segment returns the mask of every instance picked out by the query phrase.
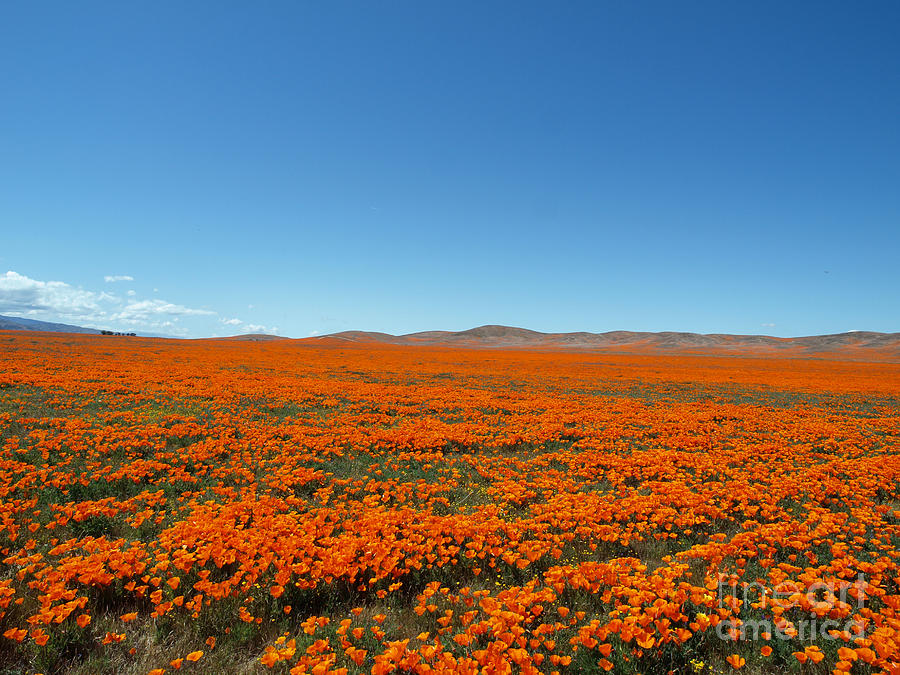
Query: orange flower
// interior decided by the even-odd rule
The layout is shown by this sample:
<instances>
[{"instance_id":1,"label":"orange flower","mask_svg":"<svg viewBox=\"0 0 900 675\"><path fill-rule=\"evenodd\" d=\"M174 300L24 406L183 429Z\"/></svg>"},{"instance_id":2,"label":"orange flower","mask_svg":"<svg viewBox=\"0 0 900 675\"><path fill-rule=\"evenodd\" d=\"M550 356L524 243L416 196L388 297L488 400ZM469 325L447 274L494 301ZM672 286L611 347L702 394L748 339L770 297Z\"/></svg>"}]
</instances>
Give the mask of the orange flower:
<instances>
[{"instance_id":1,"label":"orange flower","mask_svg":"<svg viewBox=\"0 0 900 675\"><path fill-rule=\"evenodd\" d=\"M268 648L265 652L260 658L260 662L267 667L271 668L281 660L277 650Z\"/></svg>"},{"instance_id":2,"label":"orange flower","mask_svg":"<svg viewBox=\"0 0 900 675\"><path fill-rule=\"evenodd\" d=\"M248 629L276 623L292 610L280 604L292 593L333 598L319 616L298 616L303 648L284 635L262 649L263 663L319 673L365 670L542 670L564 667L573 657L614 672L612 634L627 648L615 650L625 671L654 658L659 647L686 655L695 634L757 614L741 602L745 582L756 588L781 632L798 635L788 620L803 611L845 622L859 607L869 629L863 638L832 630L840 660L828 668L846 674L857 660L877 670L900 651L900 639L890 631L900 608L893 581L900 576L896 539L900 518L896 449L900 420L891 406L900 395L899 341L856 336L850 360L810 358L813 343L784 340L753 355L688 355L630 345L628 355L599 339L603 351L536 351L366 343L340 338L278 342L132 340L0 334L0 431L0 470L0 537L9 574L0 581L0 606L9 650L28 638L13 623L27 626L35 645L53 642L76 623L88 634L95 598L109 596L108 608L151 604L153 618L171 617L174 625L201 624L232 606ZM428 618L429 634L405 643L409 612ZM822 649L800 646L794 657L808 666L825 663ZM355 598L390 595L393 602L338 612ZM590 598L603 612L560 606L570 598ZM99 634L108 646L126 640L125 634ZM861 563L867 572L864 586L851 583ZM810 599L808 589L821 586L834 589ZM138 536L119 538L120 524ZM730 668L747 666L733 653ZM368 634L375 649L359 650ZM118 617L108 609L101 624ZM137 611L119 617L136 622Z\"/></svg>"},{"instance_id":3,"label":"orange flower","mask_svg":"<svg viewBox=\"0 0 900 675\"><path fill-rule=\"evenodd\" d=\"M21 629L11 628L4 632L4 637L14 640L17 642L22 642L27 635L27 630Z\"/></svg>"},{"instance_id":4,"label":"orange flower","mask_svg":"<svg viewBox=\"0 0 900 675\"><path fill-rule=\"evenodd\" d=\"M813 645L813 646L806 647L804 651L805 653L813 663L818 663L823 660L825 656L818 646Z\"/></svg>"},{"instance_id":5,"label":"orange flower","mask_svg":"<svg viewBox=\"0 0 900 675\"><path fill-rule=\"evenodd\" d=\"M852 662L857 660L858 656L855 650L851 648L843 647L838 648L838 655L841 660L848 661Z\"/></svg>"},{"instance_id":6,"label":"orange flower","mask_svg":"<svg viewBox=\"0 0 900 675\"><path fill-rule=\"evenodd\" d=\"M727 663L734 669L738 669L742 668L745 664L745 659L737 654L732 654L726 658Z\"/></svg>"}]
</instances>

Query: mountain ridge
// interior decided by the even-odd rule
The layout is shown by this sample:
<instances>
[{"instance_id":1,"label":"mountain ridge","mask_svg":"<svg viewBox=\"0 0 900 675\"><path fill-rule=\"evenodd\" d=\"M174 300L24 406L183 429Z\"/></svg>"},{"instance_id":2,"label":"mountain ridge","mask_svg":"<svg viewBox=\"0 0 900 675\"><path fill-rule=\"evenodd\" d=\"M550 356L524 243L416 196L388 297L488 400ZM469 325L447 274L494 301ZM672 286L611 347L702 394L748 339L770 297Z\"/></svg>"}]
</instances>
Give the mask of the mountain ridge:
<instances>
[{"instance_id":1,"label":"mountain ridge","mask_svg":"<svg viewBox=\"0 0 900 675\"><path fill-rule=\"evenodd\" d=\"M0 315L0 330L12 330L46 332L62 332L82 334L101 334L101 330L79 326L61 323L43 321L21 317Z\"/></svg>"},{"instance_id":2,"label":"mountain ridge","mask_svg":"<svg viewBox=\"0 0 900 675\"><path fill-rule=\"evenodd\" d=\"M0 315L0 331L27 331L53 333L67 333L85 335L99 335L104 334L102 330L75 325L31 319L23 317L4 315ZM139 332L135 334L140 337L169 338L173 336L162 334Z\"/></svg>"},{"instance_id":3,"label":"mountain ridge","mask_svg":"<svg viewBox=\"0 0 900 675\"><path fill-rule=\"evenodd\" d=\"M584 331L548 333L518 327L489 324L460 331L432 330L398 335L369 331L347 331L293 340L281 336L254 334L202 339L248 342L293 341L308 344L373 344L491 349L577 350L640 353L705 353L739 355L809 356L813 355L900 361L900 332L851 331L831 334L793 337L779 337L755 334L697 333L673 331L650 332L617 330L598 333ZM0 315L0 330L99 335L101 330L73 325ZM156 335L142 335L146 337L171 337Z\"/></svg>"},{"instance_id":4,"label":"mountain ridge","mask_svg":"<svg viewBox=\"0 0 900 675\"><path fill-rule=\"evenodd\" d=\"M305 339L311 341L340 341L354 343L378 343L395 345L500 348L574 349L603 350L632 349L642 351L673 351L712 350L722 352L791 352L815 354L828 352L887 351L885 355L900 358L900 333L885 333L870 331L853 331L831 334L794 337L777 337L768 335L712 333L707 334L673 331L629 331L546 333L523 328L495 325L487 325L461 331L425 331L399 335L361 331L346 331Z\"/></svg>"}]
</instances>

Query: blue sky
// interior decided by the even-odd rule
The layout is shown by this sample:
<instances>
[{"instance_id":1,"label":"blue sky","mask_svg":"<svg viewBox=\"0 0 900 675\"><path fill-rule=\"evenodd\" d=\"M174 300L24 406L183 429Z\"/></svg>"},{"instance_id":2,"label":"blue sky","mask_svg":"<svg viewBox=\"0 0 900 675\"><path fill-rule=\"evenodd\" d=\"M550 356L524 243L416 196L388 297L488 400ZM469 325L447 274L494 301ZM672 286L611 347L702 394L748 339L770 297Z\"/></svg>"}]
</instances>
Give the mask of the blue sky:
<instances>
[{"instance_id":1,"label":"blue sky","mask_svg":"<svg viewBox=\"0 0 900 675\"><path fill-rule=\"evenodd\" d=\"M900 49L900 3L546 2L264 2L4 3L0 20L0 313L98 326L196 337L265 330L295 337L352 329L406 332L501 323L548 331L664 330L801 335L860 329L900 332Z\"/></svg>"}]
</instances>

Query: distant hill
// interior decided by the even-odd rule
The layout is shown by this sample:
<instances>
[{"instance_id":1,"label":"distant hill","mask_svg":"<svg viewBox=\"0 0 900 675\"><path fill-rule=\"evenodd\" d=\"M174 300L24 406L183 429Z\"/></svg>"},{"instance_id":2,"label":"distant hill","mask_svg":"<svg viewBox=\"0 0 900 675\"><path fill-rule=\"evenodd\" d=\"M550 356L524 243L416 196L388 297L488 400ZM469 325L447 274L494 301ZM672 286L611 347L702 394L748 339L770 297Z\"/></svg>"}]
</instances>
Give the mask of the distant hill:
<instances>
[{"instance_id":1,"label":"distant hill","mask_svg":"<svg viewBox=\"0 0 900 675\"><path fill-rule=\"evenodd\" d=\"M221 338L212 338L210 339L221 341L238 341L261 342L278 341L291 339L282 336L260 333L251 333L247 334L243 334Z\"/></svg>"},{"instance_id":2,"label":"distant hill","mask_svg":"<svg viewBox=\"0 0 900 675\"><path fill-rule=\"evenodd\" d=\"M18 317L6 316L0 315L0 330L14 330L48 332L58 332L88 334L100 334L101 330L59 323L48 322Z\"/></svg>"},{"instance_id":3,"label":"distant hill","mask_svg":"<svg viewBox=\"0 0 900 675\"><path fill-rule=\"evenodd\" d=\"M349 331L308 339L322 341L488 348L575 349L598 351L670 353L713 353L797 356L833 354L851 358L856 355L866 358L877 357L900 360L900 333L886 333L858 331L827 335L787 338L758 335L703 334L679 332L646 332L616 331L601 333L578 332L566 333L543 333L521 328L493 325L487 325L463 331L429 331L396 336L383 333L356 331Z\"/></svg>"},{"instance_id":4,"label":"distant hill","mask_svg":"<svg viewBox=\"0 0 900 675\"><path fill-rule=\"evenodd\" d=\"M305 344L339 345L348 343L471 348L559 350L641 354L699 354L744 356L823 357L900 362L900 333L857 331L826 335L784 338L762 335L705 334L682 332L636 332L632 331L545 333L522 328L497 325L487 325L461 331L429 331L398 335L377 332L349 331L295 340ZM100 330L71 325L0 315L0 330L6 330L100 334ZM245 334L222 338L205 338L218 341L262 342L291 340L280 336L261 334ZM173 337L154 334L141 334L142 337Z\"/></svg>"},{"instance_id":5,"label":"distant hill","mask_svg":"<svg viewBox=\"0 0 900 675\"><path fill-rule=\"evenodd\" d=\"M0 315L0 330L52 332L98 335L102 334L103 330L67 324L42 321L18 317ZM146 337L170 338L174 336L162 334L138 332L137 336Z\"/></svg>"}]
</instances>

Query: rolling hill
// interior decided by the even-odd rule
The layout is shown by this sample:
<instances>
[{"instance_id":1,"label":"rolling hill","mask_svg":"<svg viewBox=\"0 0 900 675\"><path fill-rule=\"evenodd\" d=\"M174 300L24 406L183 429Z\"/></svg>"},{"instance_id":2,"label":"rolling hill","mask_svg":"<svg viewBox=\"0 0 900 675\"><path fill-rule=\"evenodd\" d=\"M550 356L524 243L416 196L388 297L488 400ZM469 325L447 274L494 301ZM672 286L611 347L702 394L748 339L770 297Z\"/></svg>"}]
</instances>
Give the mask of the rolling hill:
<instances>
[{"instance_id":1,"label":"rolling hill","mask_svg":"<svg viewBox=\"0 0 900 675\"><path fill-rule=\"evenodd\" d=\"M482 348L570 349L633 352L750 354L792 356L825 355L831 354L848 357L900 359L900 333L887 333L856 331L829 335L783 338L761 335L704 334L683 332L647 332L615 331L600 333L581 332L559 333L546 333L520 328L495 325L486 325L463 331L428 331L395 336L384 333L357 331L349 331L308 339L340 342Z\"/></svg>"},{"instance_id":2,"label":"rolling hill","mask_svg":"<svg viewBox=\"0 0 900 675\"><path fill-rule=\"evenodd\" d=\"M0 330L12 330L46 332L60 332L84 334L100 334L101 330L66 324L49 322L19 317L0 315Z\"/></svg>"},{"instance_id":3,"label":"rolling hill","mask_svg":"<svg viewBox=\"0 0 900 675\"><path fill-rule=\"evenodd\" d=\"M900 333L853 331L835 334L787 338L759 335L707 334L684 332L638 332L632 331L545 333L522 328L497 325L485 325L462 331L428 331L398 335L379 332L349 331L295 340L299 343L328 345L357 344L379 344L405 346L425 346L455 348L566 350L598 351L614 353L705 354L798 357L811 356L884 361L900 361ZM99 329L0 315L0 330L101 334ZM292 340L281 336L258 334L246 334L222 338L206 338L215 341L264 342ZM163 335L141 334L145 337L172 337Z\"/></svg>"}]
</instances>

